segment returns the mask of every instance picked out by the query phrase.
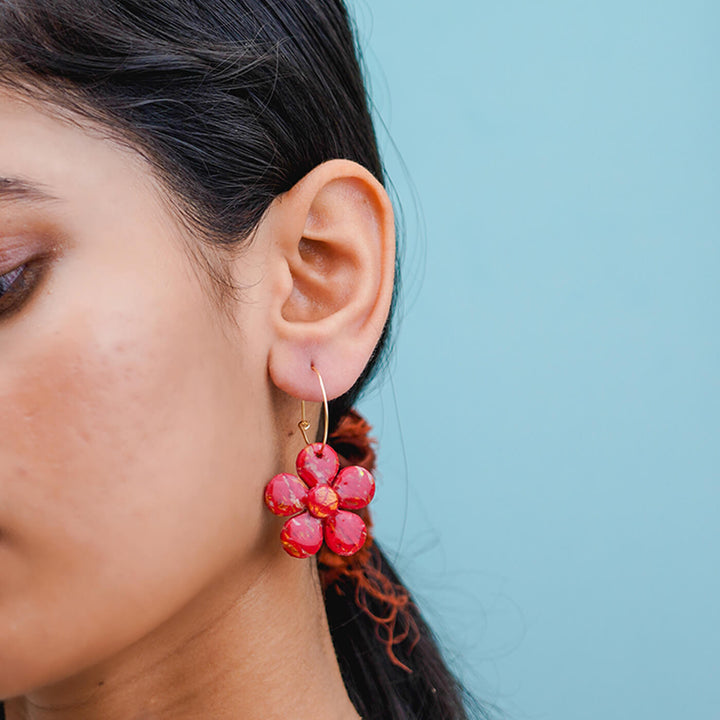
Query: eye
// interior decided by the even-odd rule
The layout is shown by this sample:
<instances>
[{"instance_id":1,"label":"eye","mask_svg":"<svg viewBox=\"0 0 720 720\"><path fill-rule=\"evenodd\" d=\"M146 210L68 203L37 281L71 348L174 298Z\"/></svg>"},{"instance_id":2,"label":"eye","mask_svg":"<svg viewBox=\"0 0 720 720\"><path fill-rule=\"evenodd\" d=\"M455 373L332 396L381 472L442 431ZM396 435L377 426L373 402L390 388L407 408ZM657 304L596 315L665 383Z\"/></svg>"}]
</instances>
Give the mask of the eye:
<instances>
[{"instance_id":1,"label":"eye","mask_svg":"<svg viewBox=\"0 0 720 720\"><path fill-rule=\"evenodd\" d=\"M33 290L38 283L41 273L40 262L26 262L0 276L0 317L4 317L18 311L30 296Z\"/></svg>"}]
</instances>

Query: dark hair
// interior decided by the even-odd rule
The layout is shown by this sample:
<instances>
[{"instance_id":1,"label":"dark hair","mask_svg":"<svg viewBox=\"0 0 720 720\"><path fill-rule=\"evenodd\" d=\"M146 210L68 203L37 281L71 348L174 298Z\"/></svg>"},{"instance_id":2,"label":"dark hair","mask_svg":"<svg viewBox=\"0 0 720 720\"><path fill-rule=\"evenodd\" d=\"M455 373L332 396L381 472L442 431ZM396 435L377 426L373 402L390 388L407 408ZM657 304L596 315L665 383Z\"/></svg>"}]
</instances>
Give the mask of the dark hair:
<instances>
[{"instance_id":1,"label":"dark hair","mask_svg":"<svg viewBox=\"0 0 720 720\"><path fill-rule=\"evenodd\" d=\"M322 162L342 157L362 164L382 183L384 178L351 24L342 0L4 0L0 6L0 83L90 120L143 155L167 188L178 213L201 236L200 251L221 291L232 291L228 278L202 253L202 247L235 247L249 238L272 201ZM365 720L433 718L447 720L467 718L458 684L445 666L434 640L413 605L412 609L421 637L412 650L408 642L397 645L395 655L414 669L411 674L391 662L367 613L360 612L348 587L346 592L326 593L326 609L347 690ZM331 403L331 427L349 410L381 360L391 331L389 318L378 346L361 377L350 391ZM372 558L394 582L400 582L375 544Z\"/></svg>"}]
</instances>

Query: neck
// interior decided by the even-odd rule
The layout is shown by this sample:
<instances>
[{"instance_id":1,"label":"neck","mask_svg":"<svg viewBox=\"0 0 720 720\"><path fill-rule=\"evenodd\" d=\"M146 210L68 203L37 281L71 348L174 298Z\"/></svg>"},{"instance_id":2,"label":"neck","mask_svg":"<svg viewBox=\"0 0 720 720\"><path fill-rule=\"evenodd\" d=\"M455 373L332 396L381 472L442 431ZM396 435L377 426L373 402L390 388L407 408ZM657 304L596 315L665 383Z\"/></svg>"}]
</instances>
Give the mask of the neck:
<instances>
[{"instance_id":1,"label":"neck","mask_svg":"<svg viewBox=\"0 0 720 720\"><path fill-rule=\"evenodd\" d=\"M357 720L357 715L345 691L332 644L317 574L313 560L299 561L279 553L264 559L249 587L231 572L162 626L121 653L73 677L5 702L6 720L187 720L210 716L217 720L284 720L290 717L299 720Z\"/></svg>"}]
</instances>

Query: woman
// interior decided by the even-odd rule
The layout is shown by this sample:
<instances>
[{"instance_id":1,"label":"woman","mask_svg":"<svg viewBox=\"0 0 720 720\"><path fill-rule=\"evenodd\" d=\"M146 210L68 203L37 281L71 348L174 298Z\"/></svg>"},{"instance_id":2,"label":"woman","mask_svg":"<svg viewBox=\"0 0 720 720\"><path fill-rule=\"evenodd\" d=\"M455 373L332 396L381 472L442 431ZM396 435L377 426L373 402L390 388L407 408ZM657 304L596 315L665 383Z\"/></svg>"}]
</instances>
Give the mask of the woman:
<instances>
[{"instance_id":1,"label":"woman","mask_svg":"<svg viewBox=\"0 0 720 720\"><path fill-rule=\"evenodd\" d=\"M381 357L396 289L394 224L346 11L338 0L6 0L0 3L0 555L0 692L7 720L118 718L463 718L461 696L420 616L371 537L356 535L348 548L326 539L319 555L294 545L272 503L271 477L295 471L297 454L307 445L297 424L324 448L324 426L342 465L373 467L366 425L350 408ZM330 398L328 424L323 423L323 397Z\"/></svg>"}]
</instances>

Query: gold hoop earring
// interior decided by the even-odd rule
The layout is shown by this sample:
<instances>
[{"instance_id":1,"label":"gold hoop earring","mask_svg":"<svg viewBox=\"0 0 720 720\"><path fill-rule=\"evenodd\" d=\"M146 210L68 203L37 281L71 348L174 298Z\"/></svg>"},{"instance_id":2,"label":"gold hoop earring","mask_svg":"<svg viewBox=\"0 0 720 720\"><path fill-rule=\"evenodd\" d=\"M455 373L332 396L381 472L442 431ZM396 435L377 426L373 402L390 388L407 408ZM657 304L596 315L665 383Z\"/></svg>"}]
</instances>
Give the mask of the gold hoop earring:
<instances>
[{"instance_id":1,"label":"gold hoop earring","mask_svg":"<svg viewBox=\"0 0 720 720\"><path fill-rule=\"evenodd\" d=\"M327 443L329 424L329 405L325 386L319 371L311 364L311 370L315 372L319 380L320 385L323 398L324 416L324 435L322 444L324 449ZM301 419L298 425L301 431L306 444L310 445L311 443L307 435L307 431L310 427L310 423L306 419L306 411L305 400L301 400Z\"/></svg>"},{"instance_id":2,"label":"gold hoop earring","mask_svg":"<svg viewBox=\"0 0 720 720\"><path fill-rule=\"evenodd\" d=\"M311 369L316 373L322 390L325 422L322 442L311 443L307 435L310 425L306 418L305 400L301 400L301 419L298 424L307 445L299 452L296 461L297 475L282 473L275 475L265 487L264 502L274 515L287 518L280 535L282 545L286 552L295 558L304 558L317 553L325 542L330 550L338 555L349 556L358 552L366 542L367 530L364 520L354 511L366 507L375 495L375 482L371 472L355 464L341 469L337 453L327 443L329 427L329 405L322 375L312 364Z\"/></svg>"}]
</instances>

